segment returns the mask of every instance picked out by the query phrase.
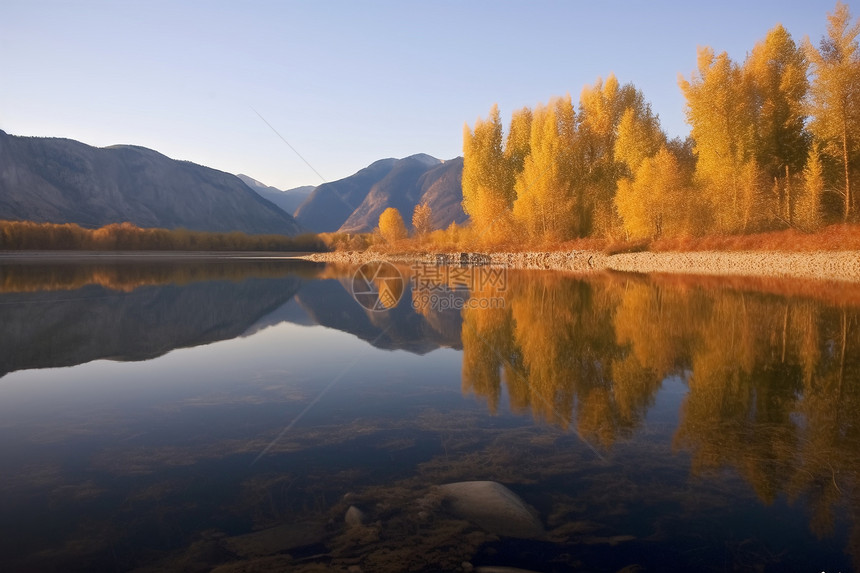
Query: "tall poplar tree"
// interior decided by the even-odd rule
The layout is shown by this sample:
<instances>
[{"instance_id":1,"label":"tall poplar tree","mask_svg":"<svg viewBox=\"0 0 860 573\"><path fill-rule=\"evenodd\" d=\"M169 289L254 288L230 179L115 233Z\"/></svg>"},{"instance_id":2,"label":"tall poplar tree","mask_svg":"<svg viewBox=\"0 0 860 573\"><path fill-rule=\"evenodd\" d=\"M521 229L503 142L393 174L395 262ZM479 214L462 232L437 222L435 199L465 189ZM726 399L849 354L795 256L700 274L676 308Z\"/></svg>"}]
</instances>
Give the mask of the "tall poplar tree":
<instances>
[{"instance_id":1,"label":"tall poplar tree","mask_svg":"<svg viewBox=\"0 0 860 573\"><path fill-rule=\"evenodd\" d=\"M476 122L473 130L464 125L464 162L462 182L463 192L463 206L465 213L469 215L475 229L479 235L491 233L491 228L504 213L510 211L514 199L513 178L504 156L502 127L497 104L491 108L489 119L484 120L479 118Z\"/></svg>"},{"instance_id":2,"label":"tall poplar tree","mask_svg":"<svg viewBox=\"0 0 860 573\"><path fill-rule=\"evenodd\" d=\"M634 178L624 178L619 181L618 189L615 199L615 205L623 221L628 238L656 238L664 235L677 236L685 230L687 209L686 202L688 195L688 177L679 159L664 146L654 156L646 158L637 166Z\"/></svg>"},{"instance_id":3,"label":"tall poplar tree","mask_svg":"<svg viewBox=\"0 0 860 573\"><path fill-rule=\"evenodd\" d=\"M860 146L860 51L858 47L857 37L860 32L860 22L851 23L851 16L847 5L838 2L833 12L828 14L827 35L821 40L818 48L814 47L807 37L804 41L804 50L810 62L814 78L810 90L810 111L812 118L810 128L817 139L823 143L825 153L839 160L842 167L843 220L848 221L852 211L852 160L857 157Z\"/></svg>"},{"instance_id":4,"label":"tall poplar tree","mask_svg":"<svg viewBox=\"0 0 860 573\"><path fill-rule=\"evenodd\" d=\"M759 170L755 157L755 107L750 96L750 86L739 66L724 52L717 56L706 46L698 51L698 70L689 81L681 77L678 82L687 100L687 121L692 126L691 135L695 142L694 149L697 156L696 178L707 204L703 206L711 211L717 232L741 232L749 230L756 215L761 213L759 204L760 186Z\"/></svg>"},{"instance_id":5,"label":"tall poplar tree","mask_svg":"<svg viewBox=\"0 0 860 573\"><path fill-rule=\"evenodd\" d=\"M587 211L590 215L590 233L602 235L611 234L620 224L613 202L619 178L630 170L616 158L616 143L625 113L631 116L625 128L637 129L649 123L644 132L650 132L656 121L642 93L631 84L620 85L616 77L611 73L604 82L600 77L593 86L586 86L582 91L580 99L576 150L580 167L584 198L588 204ZM623 151L625 162L629 159L632 151L626 147ZM652 132L638 143L645 143L652 136ZM659 143L648 150L653 153L659 148ZM627 132L625 139L629 141L631 133Z\"/></svg>"},{"instance_id":6,"label":"tall poplar tree","mask_svg":"<svg viewBox=\"0 0 860 573\"><path fill-rule=\"evenodd\" d=\"M755 120L755 157L765 176L773 182L778 194L778 209L784 219L791 220L793 203L792 176L801 173L806 159L809 137L805 127L806 116L804 102L808 89L807 71L808 63L801 48L796 45L788 32L780 24L771 29L763 40L757 43L744 64L744 72L751 86Z\"/></svg>"},{"instance_id":7,"label":"tall poplar tree","mask_svg":"<svg viewBox=\"0 0 860 573\"><path fill-rule=\"evenodd\" d=\"M504 150L504 155L507 161L512 176L515 177L522 171L524 162L530 151L531 123L532 125L533 114L531 108L524 107L519 110L514 111L512 115Z\"/></svg>"},{"instance_id":8,"label":"tall poplar tree","mask_svg":"<svg viewBox=\"0 0 860 573\"><path fill-rule=\"evenodd\" d=\"M574 176L572 160L573 142L575 135L575 114L570 96L553 100L546 106L539 105L532 113L529 147L530 151L515 182L516 198L513 208L514 218L532 239L548 241L567 240L578 233L578 207L574 191Z\"/></svg>"}]
</instances>

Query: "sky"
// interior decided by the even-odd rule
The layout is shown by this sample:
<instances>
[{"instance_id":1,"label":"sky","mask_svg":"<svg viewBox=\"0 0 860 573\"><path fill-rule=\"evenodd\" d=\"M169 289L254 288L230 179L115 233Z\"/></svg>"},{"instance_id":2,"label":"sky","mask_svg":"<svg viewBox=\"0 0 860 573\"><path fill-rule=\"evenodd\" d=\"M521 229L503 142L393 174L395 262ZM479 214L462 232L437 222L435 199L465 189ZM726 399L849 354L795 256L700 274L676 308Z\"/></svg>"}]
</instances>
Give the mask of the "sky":
<instances>
[{"instance_id":1,"label":"sky","mask_svg":"<svg viewBox=\"0 0 860 573\"><path fill-rule=\"evenodd\" d=\"M696 46L710 46L740 62L769 29L781 22L798 43L807 35L816 45L826 30L826 16L836 1L803 0L689 1L640 0L580 1L363 1L241 2L0 0L0 129L14 135L64 137L94 145L133 144L155 149L166 155L253 178L282 189L343 179L378 159L426 153L445 160L461 155L463 125L471 125L497 102L506 126L512 111L570 93L576 101L583 87L613 72L622 84L631 82L643 92L670 137L688 135L683 98L677 83L679 74L689 77L696 67ZM856 18L860 9L848 2Z\"/></svg>"}]
</instances>

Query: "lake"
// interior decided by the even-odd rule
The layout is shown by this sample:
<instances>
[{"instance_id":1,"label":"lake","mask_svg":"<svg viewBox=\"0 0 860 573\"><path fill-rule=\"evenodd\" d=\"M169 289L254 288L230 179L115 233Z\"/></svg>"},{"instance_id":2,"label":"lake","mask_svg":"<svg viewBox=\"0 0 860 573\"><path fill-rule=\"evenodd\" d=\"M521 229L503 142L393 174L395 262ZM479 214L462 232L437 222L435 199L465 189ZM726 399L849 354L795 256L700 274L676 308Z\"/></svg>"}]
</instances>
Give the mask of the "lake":
<instances>
[{"instance_id":1,"label":"lake","mask_svg":"<svg viewBox=\"0 0 860 573\"><path fill-rule=\"evenodd\" d=\"M860 563L860 295L857 286L800 282L607 274L584 276L476 267L370 265L357 269L282 259L3 261L0 265L0 565L2 571L467 571L494 566L540 571L851 571ZM500 513L483 520L469 515L438 486L469 481L496 482L536 520L539 534L504 531Z\"/></svg>"}]
</instances>

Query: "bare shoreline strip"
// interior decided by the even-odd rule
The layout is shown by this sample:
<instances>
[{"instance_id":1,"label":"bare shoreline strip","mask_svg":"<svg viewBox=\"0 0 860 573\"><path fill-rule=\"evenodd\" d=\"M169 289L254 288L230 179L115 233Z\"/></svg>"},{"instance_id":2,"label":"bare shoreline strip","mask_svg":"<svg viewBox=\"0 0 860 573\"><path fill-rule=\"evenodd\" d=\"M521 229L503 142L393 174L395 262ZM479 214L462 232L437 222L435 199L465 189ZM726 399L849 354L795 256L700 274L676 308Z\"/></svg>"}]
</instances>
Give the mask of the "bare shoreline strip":
<instances>
[{"instance_id":1,"label":"bare shoreline strip","mask_svg":"<svg viewBox=\"0 0 860 573\"><path fill-rule=\"evenodd\" d=\"M542 252L496 253L489 254L491 264L520 269L541 269L583 272L610 270L623 272L797 278L833 281L860 282L860 251L777 252L773 251L707 252L646 252L609 255L600 252L572 251L568 252ZM390 254L386 253L349 251L311 254L303 258L319 262L358 264L379 260L407 263L435 263L435 255L415 253Z\"/></svg>"}]
</instances>

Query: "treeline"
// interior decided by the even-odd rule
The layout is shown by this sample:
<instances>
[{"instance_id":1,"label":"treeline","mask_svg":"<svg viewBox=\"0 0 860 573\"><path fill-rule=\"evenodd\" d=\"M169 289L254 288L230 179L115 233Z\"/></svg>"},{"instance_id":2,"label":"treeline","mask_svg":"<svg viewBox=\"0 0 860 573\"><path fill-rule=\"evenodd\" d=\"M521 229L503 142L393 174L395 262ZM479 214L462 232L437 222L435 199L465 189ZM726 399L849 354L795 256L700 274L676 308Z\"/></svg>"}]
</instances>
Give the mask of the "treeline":
<instances>
[{"instance_id":1,"label":"treeline","mask_svg":"<svg viewBox=\"0 0 860 573\"><path fill-rule=\"evenodd\" d=\"M13 221L0 221L0 250L145 250L168 251L324 251L329 249L319 237L311 234L292 237L281 235L251 235L241 232L220 233L193 231L182 229L141 228L129 223L112 224L96 229L87 229L75 224L60 224Z\"/></svg>"},{"instance_id":2,"label":"treeline","mask_svg":"<svg viewBox=\"0 0 860 573\"><path fill-rule=\"evenodd\" d=\"M613 75L583 89L576 107L569 95L535 107L514 111L505 135L496 105L487 117L464 129L463 207L471 220L471 234L486 245L524 241L541 244L590 237L624 240L727 234L741 234L791 228L809 232L836 222L858 222L855 189L860 167L860 23L853 23L847 6L839 2L828 18L827 34L816 47L808 39L798 45L781 25L774 27L740 63L707 47L698 49L698 71L678 82L687 102L686 115L692 130L688 140L668 139L642 92L631 84L621 85Z\"/></svg>"}]
</instances>

